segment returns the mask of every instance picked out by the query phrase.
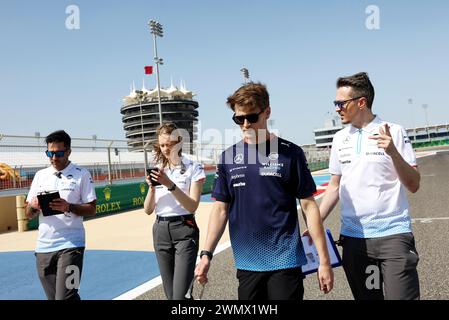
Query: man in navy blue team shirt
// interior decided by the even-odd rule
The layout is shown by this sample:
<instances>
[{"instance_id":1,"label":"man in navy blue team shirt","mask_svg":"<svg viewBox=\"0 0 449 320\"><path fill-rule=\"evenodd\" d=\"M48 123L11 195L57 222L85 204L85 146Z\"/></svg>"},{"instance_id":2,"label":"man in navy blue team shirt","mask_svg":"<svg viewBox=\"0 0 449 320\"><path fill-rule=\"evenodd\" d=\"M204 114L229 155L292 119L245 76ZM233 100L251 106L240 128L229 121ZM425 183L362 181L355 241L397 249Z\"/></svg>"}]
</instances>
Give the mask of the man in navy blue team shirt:
<instances>
[{"instance_id":1,"label":"man in navy blue team shirt","mask_svg":"<svg viewBox=\"0 0 449 320\"><path fill-rule=\"evenodd\" d=\"M200 255L201 259L195 271L198 281L202 284L207 283L207 274L214 251L224 231L228 220L231 241L239 283L238 296L240 300L285 300L302 299L304 294L301 266L307 263L300 237L296 199L299 198L310 234L316 246L320 259L318 274L320 289L327 294L333 288L333 275L318 207L313 197L316 187L311 175L302 149L294 144L269 133L267 129L267 121L270 116L269 95L265 86L259 83L249 83L240 88L226 101L234 113L233 120L242 130L243 140L232 146L222 153L216 176L212 194L216 201L211 212L205 246Z\"/></svg>"}]
</instances>

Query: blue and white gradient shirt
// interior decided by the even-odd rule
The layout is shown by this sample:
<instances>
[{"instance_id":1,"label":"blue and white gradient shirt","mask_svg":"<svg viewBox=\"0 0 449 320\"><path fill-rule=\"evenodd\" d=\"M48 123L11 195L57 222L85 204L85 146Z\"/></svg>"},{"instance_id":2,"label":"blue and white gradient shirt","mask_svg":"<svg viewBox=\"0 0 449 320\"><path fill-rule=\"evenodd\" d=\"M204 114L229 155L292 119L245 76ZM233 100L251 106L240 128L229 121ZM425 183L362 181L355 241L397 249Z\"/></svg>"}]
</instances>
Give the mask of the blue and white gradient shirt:
<instances>
[{"instance_id":1,"label":"blue and white gradient shirt","mask_svg":"<svg viewBox=\"0 0 449 320\"><path fill-rule=\"evenodd\" d=\"M274 137L265 143L255 145L239 142L222 153L215 180L212 195L218 201L229 203L229 230L234 256L236 268L241 270L256 271L270 271L301 267L307 262L301 240L298 220L297 199L310 197L317 190L310 172L302 149L296 145L281 138Z\"/></svg>"},{"instance_id":2,"label":"blue and white gradient shirt","mask_svg":"<svg viewBox=\"0 0 449 320\"><path fill-rule=\"evenodd\" d=\"M370 136L379 135L379 128L385 126L386 122L376 116L366 127L359 129L349 125L335 134L331 152L329 171L332 175L341 175L339 194L341 207L341 234L351 237L360 238L374 238L411 232L411 220L409 214L409 205L405 188L400 181L392 160L382 149L377 147L377 140L369 139ZM412 166L416 166L416 158L410 141L404 129L399 125L392 123L388 123L394 144L404 160Z\"/></svg>"}]
</instances>

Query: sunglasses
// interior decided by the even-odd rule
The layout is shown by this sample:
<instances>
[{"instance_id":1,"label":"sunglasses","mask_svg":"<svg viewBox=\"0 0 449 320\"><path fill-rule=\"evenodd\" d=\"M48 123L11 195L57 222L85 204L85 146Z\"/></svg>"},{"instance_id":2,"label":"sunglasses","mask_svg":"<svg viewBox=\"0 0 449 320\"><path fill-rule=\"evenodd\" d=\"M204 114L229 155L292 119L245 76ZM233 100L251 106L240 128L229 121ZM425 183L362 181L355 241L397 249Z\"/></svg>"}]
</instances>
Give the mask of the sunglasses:
<instances>
[{"instance_id":1,"label":"sunglasses","mask_svg":"<svg viewBox=\"0 0 449 320\"><path fill-rule=\"evenodd\" d=\"M46 152L45 152L47 157L52 158L53 156L57 156L55 157L59 158L64 156L66 151L52 151L46 150Z\"/></svg>"},{"instance_id":2,"label":"sunglasses","mask_svg":"<svg viewBox=\"0 0 449 320\"><path fill-rule=\"evenodd\" d=\"M265 111L266 110L263 110L258 113L249 114L245 115L236 116L235 112L232 118L235 123L239 125L243 125L245 120L245 119L249 121L247 122L253 123L257 123L259 119L259 115Z\"/></svg>"},{"instance_id":3,"label":"sunglasses","mask_svg":"<svg viewBox=\"0 0 449 320\"><path fill-rule=\"evenodd\" d=\"M336 108L340 110L344 110L346 108L344 107L348 102L359 99L365 96L360 96L358 97L346 100L338 101L340 100L333 101L334 104Z\"/></svg>"}]
</instances>

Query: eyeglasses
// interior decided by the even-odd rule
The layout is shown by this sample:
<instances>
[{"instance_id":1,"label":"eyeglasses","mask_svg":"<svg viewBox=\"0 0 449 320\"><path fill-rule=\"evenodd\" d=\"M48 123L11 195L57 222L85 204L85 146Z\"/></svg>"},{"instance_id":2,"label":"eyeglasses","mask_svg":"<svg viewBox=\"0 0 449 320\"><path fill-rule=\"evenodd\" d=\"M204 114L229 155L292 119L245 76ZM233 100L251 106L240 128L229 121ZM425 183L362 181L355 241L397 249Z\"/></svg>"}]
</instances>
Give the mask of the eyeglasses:
<instances>
[{"instance_id":1,"label":"eyeglasses","mask_svg":"<svg viewBox=\"0 0 449 320\"><path fill-rule=\"evenodd\" d=\"M53 156L57 156L55 157L59 158L64 156L66 151L60 150L62 151L52 151L46 150L46 152L45 152L47 157L52 158Z\"/></svg>"},{"instance_id":2,"label":"eyeglasses","mask_svg":"<svg viewBox=\"0 0 449 320\"><path fill-rule=\"evenodd\" d=\"M245 115L236 116L235 112L232 118L235 123L239 125L243 125L245 120L245 119L249 121L247 122L253 123L257 123L259 119L259 115L265 111L266 110L263 110L258 113L249 114Z\"/></svg>"},{"instance_id":3,"label":"eyeglasses","mask_svg":"<svg viewBox=\"0 0 449 320\"><path fill-rule=\"evenodd\" d=\"M340 110L337 111L343 110L346 108L344 107L348 102L359 99L365 96L358 96L360 97L353 98L346 100L341 101L337 100L333 102L336 108Z\"/></svg>"}]
</instances>

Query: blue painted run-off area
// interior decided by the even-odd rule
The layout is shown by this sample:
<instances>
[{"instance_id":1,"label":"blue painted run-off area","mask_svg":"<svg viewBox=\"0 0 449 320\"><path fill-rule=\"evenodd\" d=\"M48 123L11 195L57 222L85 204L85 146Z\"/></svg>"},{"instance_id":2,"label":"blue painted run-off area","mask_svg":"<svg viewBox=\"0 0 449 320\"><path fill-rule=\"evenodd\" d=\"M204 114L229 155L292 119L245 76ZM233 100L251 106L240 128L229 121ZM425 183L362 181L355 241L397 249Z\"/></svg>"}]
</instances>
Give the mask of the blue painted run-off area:
<instances>
[{"instance_id":1,"label":"blue painted run-off area","mask_svg":"<svg viewBox=\"0 0 449 320\"><path fill-rule=\"evenodd\" d=\"M160 275L154 252L124 251L108 251L86 250L84 258L84 262L80 290L81 299L110 300ZM9 300L13 299L28 300L36 300L47 299L41 285L37 273L34 252L28 251L21 252L6 252L0 253L0 300Z\"/></svg>"}]
</instances>

